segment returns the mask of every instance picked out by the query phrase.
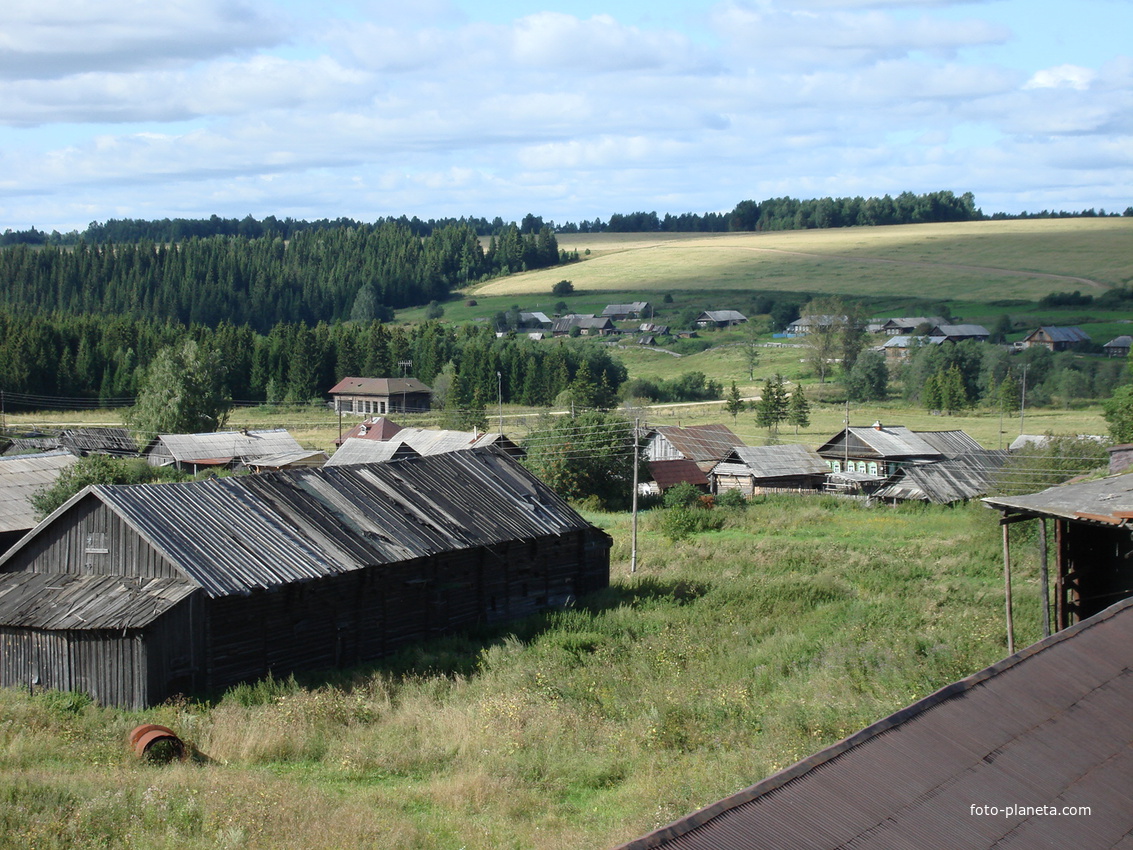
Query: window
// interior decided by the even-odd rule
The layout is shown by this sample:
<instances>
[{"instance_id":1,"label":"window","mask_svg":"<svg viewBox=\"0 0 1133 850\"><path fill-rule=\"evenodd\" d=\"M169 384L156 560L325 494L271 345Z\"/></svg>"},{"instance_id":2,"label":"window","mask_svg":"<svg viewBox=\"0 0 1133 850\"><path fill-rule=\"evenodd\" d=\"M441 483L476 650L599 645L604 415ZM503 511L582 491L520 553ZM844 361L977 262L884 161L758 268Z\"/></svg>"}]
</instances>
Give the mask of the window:
<instances>
[{"instance_id":1,"label":"window","mask_svg":"<svg viewBox=\"0 0 1133 850\"><path fill-rule=\"evenodd\" d=\"M85 553L89 554L106 554L109 552L106 532L89 532L86 537Z\"/></svg>"}]
</instances>

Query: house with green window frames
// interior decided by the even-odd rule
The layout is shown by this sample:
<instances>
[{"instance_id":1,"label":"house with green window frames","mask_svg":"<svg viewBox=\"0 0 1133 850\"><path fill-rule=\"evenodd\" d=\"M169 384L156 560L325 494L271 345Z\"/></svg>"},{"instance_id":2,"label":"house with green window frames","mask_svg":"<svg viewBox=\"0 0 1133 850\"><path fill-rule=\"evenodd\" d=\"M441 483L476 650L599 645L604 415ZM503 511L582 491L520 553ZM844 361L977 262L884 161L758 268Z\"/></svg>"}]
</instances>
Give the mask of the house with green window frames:
<instances>
[{"instance_id":1,"label":"house with green window frames","mask_svg":"<svg viewBox=\"0 0 1133 850\"><path fill-rule=\"evenodd\" d=\"M816 451L834 473L854 473L884 479L894 474L903 466L932 463L984 451L983 447L961 430L915 432L903 426L884 426L879 421L870 426L849 426L820 446Z\"/></svg>"}]
</instances>

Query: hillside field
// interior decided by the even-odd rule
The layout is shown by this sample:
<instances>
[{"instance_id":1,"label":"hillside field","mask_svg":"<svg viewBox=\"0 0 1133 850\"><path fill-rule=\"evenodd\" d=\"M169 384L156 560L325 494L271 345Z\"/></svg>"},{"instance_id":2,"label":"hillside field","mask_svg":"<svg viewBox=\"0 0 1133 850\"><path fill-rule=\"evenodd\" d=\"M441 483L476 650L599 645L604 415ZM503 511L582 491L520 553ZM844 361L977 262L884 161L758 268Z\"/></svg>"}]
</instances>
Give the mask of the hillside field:
<instances>
[{"instance_id":1,"label":"hillside field","mask_svg":"<svg viewBox=\"0 0 1133 850\"><path fill-rule=\"evenodd\" d=\"M493 280L473 288L475 296L543 296L558 279L569 278L579 292L633 292L654 297L671 290L751 290L984 301L1001 299L1036 300L1049 292L1078 290L1095 294L1133 281L1133 218L1038 219L754 233L698 234L564 234L559 237L560 248L583 255L577 264Z\"/></svg>"}]
</instances>

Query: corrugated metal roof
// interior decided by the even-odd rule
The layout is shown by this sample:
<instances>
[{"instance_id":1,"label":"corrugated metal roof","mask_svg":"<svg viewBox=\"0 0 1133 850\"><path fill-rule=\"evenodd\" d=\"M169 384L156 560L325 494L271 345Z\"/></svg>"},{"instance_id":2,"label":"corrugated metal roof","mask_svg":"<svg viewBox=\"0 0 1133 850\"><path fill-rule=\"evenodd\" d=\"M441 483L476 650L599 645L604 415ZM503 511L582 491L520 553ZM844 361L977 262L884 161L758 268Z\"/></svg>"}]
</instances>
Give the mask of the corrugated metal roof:
<instances>
[{"instance_id":1,"label":"corrugated metal roof","mask_svg":"<svg viewBox=\"0 0 1133 850\"><path fill-rule=\"evenodd\" d=\"M100 499L184 573L187 579L215 598L347 572L363 566L385 564L446 552L591 528L576 511L499 449L486 448L369 465L297 470L186 483L90 487L62 508L54 517L82 499ZM0 566L49 525L45 521L0 560Z\"/></svg>"},{"instance_id":2,"label":"corrugated metal roof","mask_svg":"<svg viewBox=\"0 0 1133 850\"><path fill-rule=\"evenodd\" d=\"M685 458L697 461L719 461L728 455L733 448L744 445L742 440L723 424L707 424L682 428L677 426L654 426L652 431L668 440Z\"/></svg>"},{"instance_id":3,"label":"corrugated metal roof","mask_svg":"<svg viewBox=\"0 0 1133 850\"><path fill-rule=\"evenodd\" d=\"M953 458L934 463L909 465L898 470L893 479L875 494L878 498L927 501L938 504L949 504L982 496L994 487L996 474L1002 467L1008 456L1007 451L983 451Z\"/></svg>"},{"instance_id":4,"label":"corrugated metal roof","mask_svg":"<svg viewBox=\"0 0 1133 850\"><path fill-rule=\"evenodd\" d=\"M325 465L330 466L356 465L370 463L376 463L421 455L407 443L371 440L364 438L348 437Z\"/></svg>"},{"instance_id":5,"label":"corrugated metal roof","mask_svg":"<svg viewBox=\"0 0 1133 850\"><path fill-rule=\"evenodd\" d=\"M947 458L956 458L985 452L985 448L962 430L948 430L944 431L919 431L913 432L918 437L923 440Z\"/></svg>"},{"instance_id":6,"label":"corrugated metal roof","mask_svg":"<svg viewBox=\"0 0 1133 850\"><path fill-rule=\"evenodd\" d=\"M738 311L734 310L716 310L712 311L703 311L697 321L707 320L714 322L742 322L747 321L747 317Z\"/></svg>"},{"instance_id":7,"label":"corrugated metal roof","mask_svg":"<svg viewBox=\"0 0 1133 850\"><path fill-rule=\"evenodd\" d=\"M997 848L1071 847L1081 850L1128 848L1133 825L1133 602L1130 598L926 698L748 788L624 846L622 850L751 850L757 848L809 850L947 847L962 850ZM1090 806L1089 815L1062 815L1063 806ZM998 814L973 814L973 806L998 806ZM1007 805L1030 807L1030 811L1004 812ZM1045 806L1054 807L1060 814L1045 814Z\"/></svg>"},{"instance_id":8,"label":"corrugated metal roof","mask_svg":"<svg viewBox=\"0 0 1133 850\"><path fill-rule=\"evenodd\" d=\"M1044 334L1051 342L1072 343L1085 342L1090 340L1089 335L1077 327L1042 326L1027 336L1024 340L1030 340Z\"/></svg>"},{"instance_id":9,"label":"corrugated metal roof","mask_svg":"<svg viewBox=\"0 0 1133 850\"><path fill-rule=\"evenodd\" d=\"M35 510L30 503L30 499L38 490L52 485L64 469L78 461L76 455L63 451L56 451L42 454L0 457L0 532L21 531L33 528L39 520Z\"/></svg>"},{"instance_id":10,"label":"corrugated metal roof","mask_svg":"<svg viewBox=\"0 0 1133 850\"><path fill-rule=\"evenodd\" d=\"M976 324L937 324L929 332L929 336L960 337L986 337L990 336L990 332L983 326Z\"/></svg>"},{"instance_id":11,"label":"corrugated metal roof","mask_svg":"<svg viewBox=\"0 0 1133 850\"><path fill-rule=\"evenodd\" d=\"M1070 519L1083 519L1082 515L1110 517L1119 522L1128 522L1133 516L1133 472L1090 481L1055 486L1034 494L1020 496L984 498L984 502L993 507L1022 513Z\"/></svg>"},{"instance_id":12,"label":"corrugated metal roof","mask_svg":"<svg viewBox=\"0 0 1133 850\"><path fill-rule=\"evenodd\" d=\"M744 474L750 474L757 478L774 478L828 473L831 467L813 450L806 446L795 444L778 445L757 447L741 446L734 448L725 462L733 462L738 461L743 464Z\"/></svg>"},{"instance_id":13,"label":"corrugated metal roof","mask_svg":"<svg viewBox=\"0 0 1133 850\"><path fill-rule=\"evenodd\" d=\"M284 453L304 451L298 442L284 429L256 431L233 431L175 435L161 435L156 439L177 462L207 462L211 460L239 458L243 460Z\"/></svg>"},{"instance_id":14,"label":"corrugated metal roof","mask_svg":"<svg viewBox=\"0 0 1133 850\"><path fill-rule=\"evenodd\" d=\"M129 430L122 428L100 427L77 429L67 429L62 432L61 442L64 447L77 454L97 453L128 456L138 454L138 446Z\"/></svg>"},{"instance_id":15,"label":"corrugated metal roof","mask_svg":"<svg viewBox=\"0 0 1133 850\"><path fill-rule=\"evenodd\" d=\"M119 629L144 627L198 589L183 580L167 578L144 578L117 576L16 572L0 575L0 622L7 626L60 630L71 629Z\"/></svg>"}]
</instances>

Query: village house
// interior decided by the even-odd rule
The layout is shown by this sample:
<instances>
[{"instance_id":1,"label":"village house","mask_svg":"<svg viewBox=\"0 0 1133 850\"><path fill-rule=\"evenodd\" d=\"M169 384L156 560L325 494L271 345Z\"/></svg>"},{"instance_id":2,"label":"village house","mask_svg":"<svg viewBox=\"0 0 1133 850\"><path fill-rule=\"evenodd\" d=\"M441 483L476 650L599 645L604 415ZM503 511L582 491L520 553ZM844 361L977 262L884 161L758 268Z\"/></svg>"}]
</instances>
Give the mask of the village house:
<instances>
[{"instance_id":1,"label":"village house","mask_svg":"<svg viewBox=\"0 0 1133 850\"><path fill-rule=\"evenodd\" d=\"M747 322L747 317L735 310L716 310L712 311L702 311L694 321L698 328L724 328L729 327Z\"/></svg>"},{"instance_id":2,"label":"village house","mask_svg":"<svg viewBox=\"0 0 1133 850\"><path fill-rule=\"evenodd\" d=\"M700 464L703 472L708 472L717 463L727 457L733 448L744 445L743 441L726 426L721 424L708 424L687 427L673 426L655 426L649 430L644 443L642 454L647 461L690 460Z\"/></svg>"},{"instance_id":3,"label":"village house","mask_svg":"<svg viewBox=\"0 0 1133 850\"><path fill-rule=\"evenodd\" d=\"M577 328L577 334L584 336L607 335L615 333L616 329L613 323L609 318L603 317L576 315L571 314L555 319L552 330L553 335L558 337L571 335L573 329Z\"/></svg>"},{"instance_id":4,"label":"village house","mask_svg":"<svg viewBox=\"0 0 1133 850\"><path fill-rule=\"evenodd\" d=\"M257 460L277 455L295 456L306 452L286 429L210 432L198 434L161 435L152 440L142 453L150 466L172 466L179 470L194 473L207 469L235 469L252 467Z\"/></svg>"},{"instance_id":5,"label":"village house","mask_svg":"<svg viewBox=\"0 0 1133 850\"><path fill-rule=\"evenodd\" d=\"M1044 347L1056 352L1074 349L1090 342L1090 336L1076 327L1066 327L1044 326L1033 331L1023 338L1019 344L1021 348Z\"/></svg>"},{"instance_id":6,"label":"village house","mask_svg":"<svg viewBox=\"0 0 1133 850\"><path fill-rule=\"evenodd\" d=\"M890 335L914 335L919 328L923 332L935 326L948 324L944 317L934 317L916 316L914 317L896 317L890 318L880 325L880 332Z\"/></svg>"},{"instance_id":7,"label":"village house","mask_svg":"<svg viewBox=\"0 0 1133 850\"><path fill-rule=\"evenodd\" d=\"M1071 627L937 691L734 794L621 846L618 850L747 850L762 848L882 850L937 847L964 850L999 848L1073 847L1077 850L1109 850L1126 846L1133 831L1133 811L1128 795L1133 767L1133 600L1125 600Z\"/></svg>"},{"instance_id":8,"label":"village house","mask_svg":"<svg viewBox=\"0 0 1133 850\"><path fill-rule=\"evenodd\" d=\"M429 637L487 622L504 621L560 605L608 585L610 539L502 451L488 448L362 466L315 469L176 484L89 487L77 494L0 558L0 686L83 691L104 705L139 709L179 693L205 695L270 674L353 665Z\"/></svg>"},{"instance_id":9,"label":"village house","mask_svg":"<svg viewBox=\"0 0 1133 850\"><path fill-rule=\"evenodd\" d=\"M787 326L786 330L787 336L795 336L806 335L813 332L816 328L827 327L848 321L848 316L838 316L827 314L812 314L799 317Z\"/></svg>"},{"instance_id":10,"label":"village house","mask_svg":"<svg viewBox=\"0 0 1133 850\"><path fill-rule=\"evenodd\" d=\"M763 447L740 446L733 448L723 460L714 466L710 474L712 492L717 494L736 488L746 496L785 492L802 493L819 492L830 469L822 458L810 448L799 444L784 444Z\"/></svg>"},{"instance_id":11,"label":"village house","mask_svg":"<svg viewBox=\"0 0 1133 850\"><path fill-rule=\"evenodd\" d=\"M880 347L888 364L905 361L909 359L911 352L922 346L943 344L947 340L943 337L912 336L904 335L890 336Z\"/></svg>"},{"instance_id":12,"label":"village house","mask_svg":"<svg viewBox=\"0 0 1133 850\"><path fill-rule=\"evenodd\" d=\"M369 415L382 415L397 412L424 412L429 410L431 405L431 389L415 378L374 378L346 377L329 390L335 412Z\"/></svg>"},{"instance_id":13,"label":"village house","mask_svg":"<svg viewBox=\"0 0 1133 850\"><path fill-rule=\"evenodd\" d=\"M649 302L645 301L640 301L627 304L617 304L607 305L603 310L600 316L616 321L621 321L629 319L640 319L648 313L652 313L652 308Z\"/></svg>"},{"instance_id":14,"label":"village house","mask_svg":"<svg viewBox=\"0 0 1133 850\"><path fill-rule=\"evenodd\" d=\"M1112 357L1125 357L1129 355L1131 347L1133 347L1133 336L1127 335L1120 335L1105 343L1103 348L1107 356Z\"/></svg>"},{"instance_id":15,"label":"village house","mask_svg":"<svg viewBox=\"0 0 1133 850\"><path fill-rule=\"evenodd\" d=\"M914 432L903 426L884 426L878 421L871 426L850 426L821 445L816 451L835 473L848 472L884 479L896 473L900 467L911 464L929 463L985 451L982 446L962 431Z\"/></svg>"},{"instance_id":16,"label":"village house","mask_svg":"<svg viewBox=\"0 0 1133 850\"><path fill-rule=\"evenodd\" d=\"M985 342L990 338L990 333L984 326L976 324L953 324L942 323L933 326L928 332L928 336L935 338L941 338L945 341L954 343L970 340Z\"/></svg>"}]
</instances>

